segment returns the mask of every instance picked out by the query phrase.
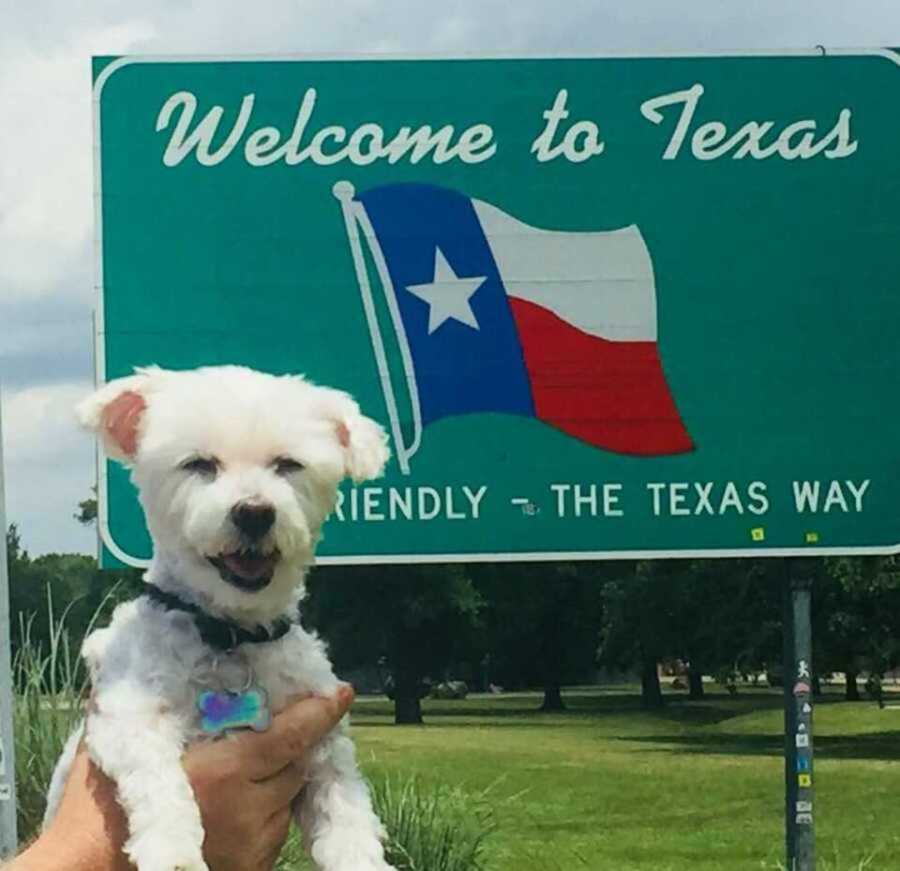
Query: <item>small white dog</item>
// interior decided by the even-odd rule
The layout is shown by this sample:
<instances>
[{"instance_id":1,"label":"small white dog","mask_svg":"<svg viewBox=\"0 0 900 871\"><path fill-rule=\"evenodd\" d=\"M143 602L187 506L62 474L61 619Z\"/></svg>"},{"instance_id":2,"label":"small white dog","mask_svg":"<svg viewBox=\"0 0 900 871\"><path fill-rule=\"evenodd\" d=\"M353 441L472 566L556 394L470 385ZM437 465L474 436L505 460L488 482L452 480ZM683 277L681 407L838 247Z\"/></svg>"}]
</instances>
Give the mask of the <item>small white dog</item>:
<instances>
[{"instance_id":1,"label":"small white dog","mask_svg":"<svg viewBox=\"0 0 900 871\"><path fill-rule=\"evenodd\" d=\"M140 871L203 871L203 832L199 811L180 761L186 744L235 725L263 728L291 697L307 693L330 695L339 687L322 643L296 623L297 608L322 524L334 506L338 484L346 475L358 481L380 476L389 455L384 429L363 415L348 394L314 385L297 376L275 376L232 365L177 372L151 367L106 384L77 407L80 422L100 435L107 455L131 468L154 544L153 560L145 576L149 594L117 607L109 627L91 633L83 647L94 690L87 720L68 742L51 782L45 826L54 814L82 733L91 757L115 783L130 826L125 851ZM381 843L383 832L342 724L312 753L307 782L295 813L313 860L325 871L389 871Z\"/></svg>"}]
</instances>

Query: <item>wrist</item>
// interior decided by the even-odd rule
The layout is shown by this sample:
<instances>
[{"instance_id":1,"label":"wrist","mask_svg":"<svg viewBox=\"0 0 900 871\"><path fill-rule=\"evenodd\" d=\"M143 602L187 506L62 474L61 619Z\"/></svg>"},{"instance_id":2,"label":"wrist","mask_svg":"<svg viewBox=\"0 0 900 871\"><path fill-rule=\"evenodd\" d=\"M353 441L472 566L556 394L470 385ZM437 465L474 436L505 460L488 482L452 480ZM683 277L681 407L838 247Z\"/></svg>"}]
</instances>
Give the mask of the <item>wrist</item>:
<instances>
[{"instance_id":1,"label":"wrist","mask_svg":"<svg viewBox=\"0 0 900 871\"><path fill-rule=\"evenodd\" d=\"M117 871L118 867L110 851L89 838L79 834L64 835L51 829L40 835L13 863L8 871Z\"/></svg>"},{"instance_id":2,"label":"wrist","mask_svg":"<svg viewBox=\"0 0 900 871\"><path fill-rule=\"evenodd\" d=\"M61 848L52 837L43 833L39 838L27 847L14 861L9 871L51 871L61 871L64 866L65 856Z\"/></svg>"}]
</instances>

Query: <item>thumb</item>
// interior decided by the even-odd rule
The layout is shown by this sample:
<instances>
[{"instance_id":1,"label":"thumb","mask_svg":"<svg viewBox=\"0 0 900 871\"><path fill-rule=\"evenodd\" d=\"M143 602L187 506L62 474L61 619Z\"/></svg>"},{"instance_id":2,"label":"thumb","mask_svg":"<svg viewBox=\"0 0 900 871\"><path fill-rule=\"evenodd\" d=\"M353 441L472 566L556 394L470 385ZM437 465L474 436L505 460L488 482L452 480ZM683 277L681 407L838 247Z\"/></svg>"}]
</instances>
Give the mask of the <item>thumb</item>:
<instances>
[{"instance_id":1,"label":"thumb","mask_svg":"<svg viewBox=\"0 0 900 871\"><path fill-rule=\"evenodd\" d=\"M309 751L338 724L351 705L355 695L353 688L348 684L343 684L332 697L309 697L296 702L274 717L272 725L267 731L259 733L245 732L238 739L241 754L247 757L254 779L266 778L276 773L292 762L302 761Z\"/></svg>"}]
</instances>

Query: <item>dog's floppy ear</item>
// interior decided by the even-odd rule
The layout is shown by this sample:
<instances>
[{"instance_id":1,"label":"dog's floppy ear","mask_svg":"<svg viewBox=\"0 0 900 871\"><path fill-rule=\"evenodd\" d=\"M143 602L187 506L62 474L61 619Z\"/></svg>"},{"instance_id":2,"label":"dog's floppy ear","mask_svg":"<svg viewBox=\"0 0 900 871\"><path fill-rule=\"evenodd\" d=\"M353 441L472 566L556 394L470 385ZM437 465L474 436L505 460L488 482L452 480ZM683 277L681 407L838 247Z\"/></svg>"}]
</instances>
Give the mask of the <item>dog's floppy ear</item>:
<instances>
[{"instance_id":1,"label":"dog's floppy ear","mask_svg":"<svg viewBox=\"0 0 900 871\"><path fill-rule=\"evenodd\" d=\"M146 391L154 370L138 369L134 375L116 379L102 386L76 406L76 414L81 425L96 433L101 440L107 456L127 464L134 460L141 435L141 425L144 412L147 406Z\"/></svg>"},{"instance_id":2,"label":"dog's floppy ear","mask_svg":"<svg viewBox=\"0 0 900 871\"><path fill-rule=\"evenodd\" d=\"M338 440L344 450L345 458L345 473L356 483L375 478L380 477L390 456L387 434L381 426L373 420L358 412L337 422L336 429Z\"/></svg>"},{"instance_id":3,"label":"dog's floppy ear","mask_svg":"<svg viewBox=\"0 0 900 871\"><path fill-rule=\"evenodd\" d=\"M362 414L357 403L347 394L340 391L329 390L329 399L326 412L334 427L336 437L343 451L344 461L344 473L356 483L380 477L390 456L388 445L388 437L385 431L378 423Z\"/></svg>"}]
</instances>

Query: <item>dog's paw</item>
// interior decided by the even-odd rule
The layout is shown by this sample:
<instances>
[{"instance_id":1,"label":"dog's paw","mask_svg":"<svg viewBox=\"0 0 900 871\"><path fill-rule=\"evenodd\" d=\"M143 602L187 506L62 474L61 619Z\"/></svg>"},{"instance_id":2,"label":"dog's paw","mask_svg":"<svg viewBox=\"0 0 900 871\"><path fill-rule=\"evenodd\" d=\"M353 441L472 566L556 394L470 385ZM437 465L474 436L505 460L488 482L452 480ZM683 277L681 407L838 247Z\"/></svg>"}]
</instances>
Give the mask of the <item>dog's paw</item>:
<instances>
[{"instance_id":1,"label":"dog's paw","mask_svg":"<svg viewBox=\"0 0 900 871\"><path fill-rule=\"evenodd\" d=\"M199 848L180 847L176 844L156 843L149 843L144 839L142 842L130 845L127 851L131 859L139 871L210 871Z\"/></svg>"},{"instance_id":2,"label":"dog's paw","mask_svg":"<svg viewBox=\"0 0 900 871\"><path fill-rule=\"evenodd\" d=\"M394 866L383 860L373 860L362 861L355 859L350 863L341 862L337 867L341 871L398 871Z\"/></svg>"},{"instance_id":3,"label":"dog's paw","mask_svg":"<svg viewBox=\"0 0 900 871\"><path fill-rule=\"evenodd\" d=\"M136 863L138 871L210 871L202 856L194 857L186 855L169 859L145 861L138 860Z\"/></svg>"}]
</instances>

